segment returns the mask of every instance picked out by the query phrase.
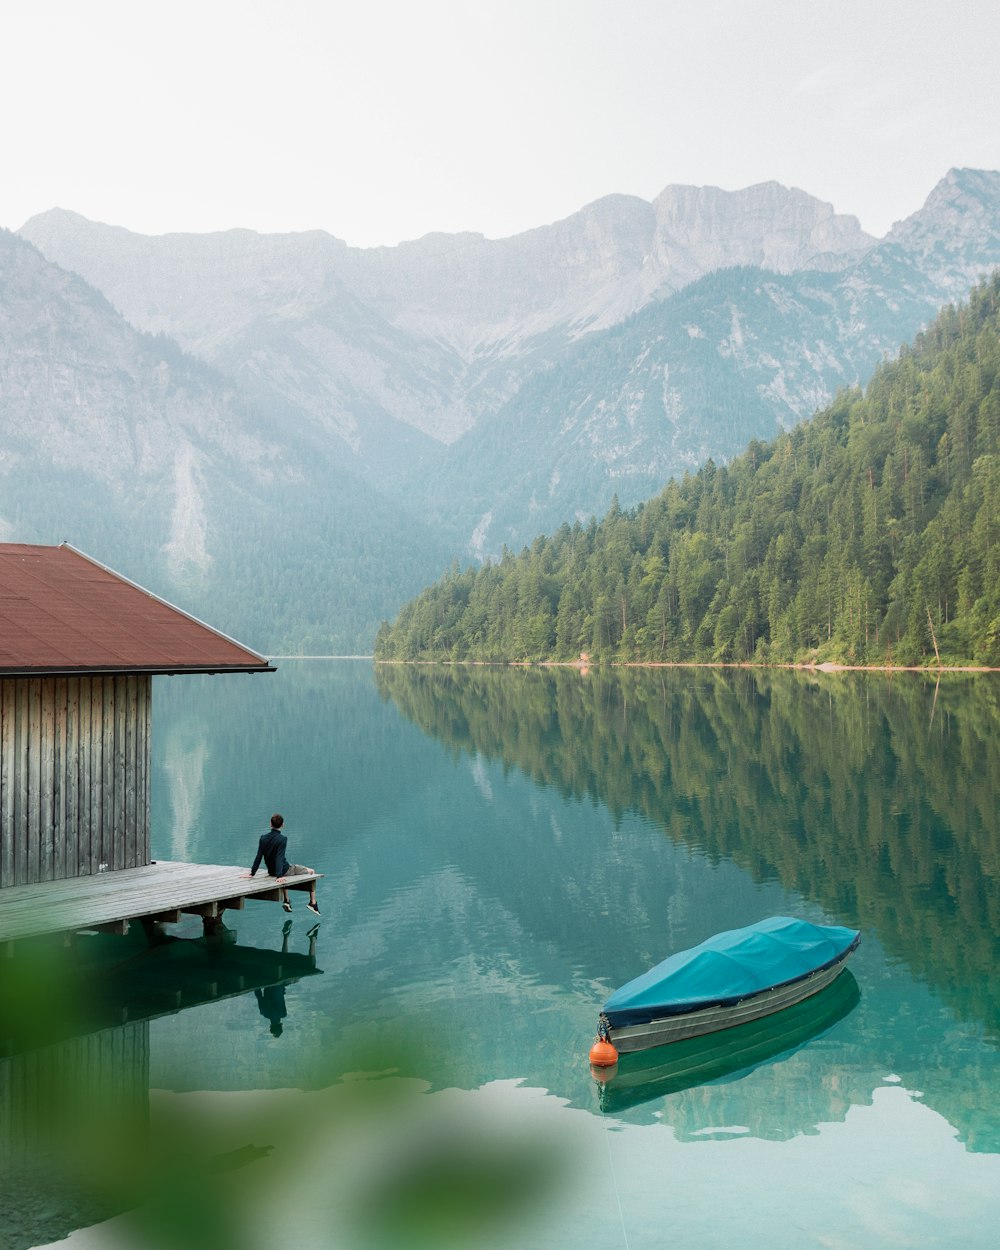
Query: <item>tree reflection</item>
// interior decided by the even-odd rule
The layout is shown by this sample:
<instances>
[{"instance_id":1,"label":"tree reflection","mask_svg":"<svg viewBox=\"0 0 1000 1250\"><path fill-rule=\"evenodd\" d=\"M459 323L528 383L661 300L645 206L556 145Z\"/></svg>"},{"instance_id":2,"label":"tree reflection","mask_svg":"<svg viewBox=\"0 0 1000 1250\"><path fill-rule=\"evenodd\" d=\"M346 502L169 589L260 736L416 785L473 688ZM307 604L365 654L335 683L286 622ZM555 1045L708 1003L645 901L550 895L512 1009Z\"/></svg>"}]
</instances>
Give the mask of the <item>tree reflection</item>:
<instances>
[{"instance_id":1,"label":"tree reflection","mask_svg":"<svg viewBox=\"0 0 1000 1250\"><path fill-rule=\"evenodd\" d=\"M766 670L673 669L596 671L587 676L568 670L377 666L376 676L381 695L453 752L500 760L566 796L604 803L616 819L636 811L711 861L730 859L758 881L775 880L821 905L844 922L878 935L885 948L927 981L961 1019L981 1022L994 1039L1000 1036L1000 1007L991 984L1000 949L1000 834L996 826L996 779L1000 777L1000 682L991 675L955 674L936 682L918 674L832 674Z\"/></svg>"}]
</instances>

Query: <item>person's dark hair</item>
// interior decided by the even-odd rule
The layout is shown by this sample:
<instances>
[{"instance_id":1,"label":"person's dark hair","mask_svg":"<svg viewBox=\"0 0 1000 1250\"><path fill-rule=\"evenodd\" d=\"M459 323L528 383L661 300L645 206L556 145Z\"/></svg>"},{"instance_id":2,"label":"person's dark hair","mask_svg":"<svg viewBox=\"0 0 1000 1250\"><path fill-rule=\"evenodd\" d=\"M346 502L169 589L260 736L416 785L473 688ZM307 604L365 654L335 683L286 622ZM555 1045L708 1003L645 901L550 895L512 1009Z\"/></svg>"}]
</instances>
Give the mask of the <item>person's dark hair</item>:
<instances>
[{"instance_id":1,"label":"person's dark hair","mask_svg":"<svg viewBox=\"0 0 1000 1250\"><path fill-rule=\"evenodd\" d=\"M271 818L271 827L275 829L280 829L284 822L283 816L276 813Z\"/></svg>"}]
</instances>

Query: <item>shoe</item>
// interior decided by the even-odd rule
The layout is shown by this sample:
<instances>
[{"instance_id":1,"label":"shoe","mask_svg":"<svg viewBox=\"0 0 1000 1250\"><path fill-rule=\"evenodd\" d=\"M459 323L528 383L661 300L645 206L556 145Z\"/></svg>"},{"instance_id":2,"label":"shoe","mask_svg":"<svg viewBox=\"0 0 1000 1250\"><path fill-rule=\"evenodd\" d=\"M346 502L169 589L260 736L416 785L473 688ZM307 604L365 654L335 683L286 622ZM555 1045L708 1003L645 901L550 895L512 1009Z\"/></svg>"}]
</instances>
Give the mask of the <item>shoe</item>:
<instances>
[{"instance_id":1,"label":"shoe","mask_svg":"<svg viewBox=\"0 0 1000 1250\"><path fill-rule=\"evenodd\" d=\"M317 922L306 933L306 938L311 941L317 934L320 928L320 924Z\"/></svg>"},{"instance_id":2,"label":"shoe","mask_svg":"<svg viewBox=\"0 0 1000 1250\"><path fill-rule=\"evenodd\" d=\"M318 905L315 901L309 901L307 904L307 908L316 915L319 916L320 912Z\"/></svg>"},{"instance_id":3,"label":"shoe","mask_svg":"<svg viewBox=\"0 0 1000 1250\"><path fill-rule=\"evenodd\" d=\"M293 910L290 902L285 901L282 905L284 911L289 913Z\"/></svg>"},{"instance_id":4,"label":"shoe","mask_svg":"<svg viewBox=\"0 0 1000 1250\"><path fill-rule=\"evenodd\" d=\"M287 936L291 933L293 925L293 920L288 920L284 922L282 932L283 936Z\"/></svg>"}]
</instances>

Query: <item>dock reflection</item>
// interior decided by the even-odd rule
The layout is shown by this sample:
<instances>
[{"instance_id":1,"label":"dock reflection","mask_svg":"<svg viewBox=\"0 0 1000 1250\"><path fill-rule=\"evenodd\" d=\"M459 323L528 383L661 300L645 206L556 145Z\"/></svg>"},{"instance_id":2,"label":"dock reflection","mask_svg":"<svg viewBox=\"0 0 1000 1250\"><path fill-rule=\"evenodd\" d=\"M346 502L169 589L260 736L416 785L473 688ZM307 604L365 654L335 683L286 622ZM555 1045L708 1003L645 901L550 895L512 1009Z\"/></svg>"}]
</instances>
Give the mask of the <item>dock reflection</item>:
<instances>
[{"instance_id":1,"label":"dock reflection","mask_svg":"<svg viewBox=\"0 0 1000 1250\"><path fill-rule=\"evenodd\" d=\"M1 1250L22 1250L65 1237L69 1232L128 1209L145 1182L140 1169L149 1157L150 1020L239 995L277 1001L290 983L321 973L316 956L317 925L309 934L305 952L291 951L287 926L278 950L239 945L234 932L220 928L210 937L183 939L162 934L151 944L142 935L81 937L71 949L51 942L20 944L16 956L0 963L0 1190L5 1196L0 1242Z\"/></svg>"},{"instance_id":2,"label":"dock reflection","mask_svg":"<svg viewBox=\"0 0 1000 1250\"><path fill-rule=\"evenodd\" d=\"M220 926L212 936L193 939L162 934L152 943L140 933L123 937L97 934L79 938L71 950L41 943L33 950L22 950L0 969L0 1059L70 1038L132 1022L146 1021L208 1003L258 991L271 990L320 973L316 957L316 927L307 935L308 949L304 952L289 950L289 930L283 931L281 947L275 950L239 945L234 932Z\"/></svg>"}]
</instances>

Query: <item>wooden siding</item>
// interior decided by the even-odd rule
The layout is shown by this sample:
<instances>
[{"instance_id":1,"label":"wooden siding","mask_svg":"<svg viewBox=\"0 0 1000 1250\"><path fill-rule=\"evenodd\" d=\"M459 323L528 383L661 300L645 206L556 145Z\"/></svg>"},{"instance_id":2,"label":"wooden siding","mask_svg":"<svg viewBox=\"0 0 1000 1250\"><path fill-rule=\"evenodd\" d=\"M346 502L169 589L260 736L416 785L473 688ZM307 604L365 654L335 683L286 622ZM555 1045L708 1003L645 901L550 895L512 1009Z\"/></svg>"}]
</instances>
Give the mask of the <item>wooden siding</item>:
<instances>
[{"instance_id":1,"label":"wooden siding","mask_svg":"<svg viewBox=\"0 0 1000 1250\"><path fill-rule=\"evenodd\" d=\"M106 863L108 872L150 863L150 826L149 803L151 678L147 673L100 676L21 677L0 679L0 888L91 875Z\"/></svg>"},{"instance_id":2,"label":"wooden siding","mask_svg":"<svg viewBox=\"0 0 1000 1250\"><path fill-rule=\"evenodd\" d=\"M143 1020L57 1043L41 1050L0 1058L0 1192L5 1197L0 1246L25 1247L60 1241L75 1230L117 1214L122 1206L123 1163L130 1158L145 1159L149 1148L149 1023Z\"/></svg>"},{"instance_id":3,"label":"wooden siding","mask_svg":"<svg viewBox=\"0 0 1000 1250\"><path fill-rule=\"evenodd\" d=\"M57 1141L64 1130L71 1127L81 1144L93 1144L95 1123L137 1122L144 1127L148 1124L149 1024L143 1019L81 1037L72 1038L37 1050L0 1059L0 1158L7 1162L31 1156L40 1143ZM57 1126L52 1123L54 1115L64 1122Z\"/></svg>"}]
</instances>

